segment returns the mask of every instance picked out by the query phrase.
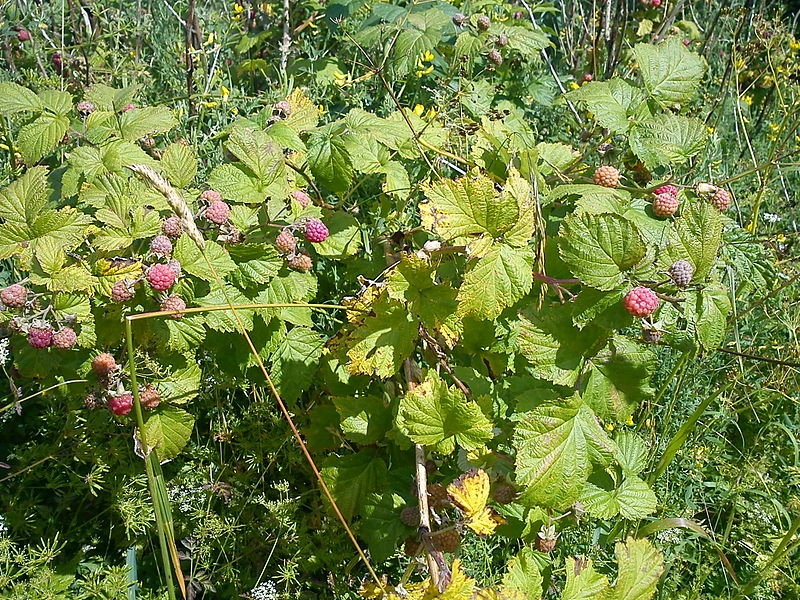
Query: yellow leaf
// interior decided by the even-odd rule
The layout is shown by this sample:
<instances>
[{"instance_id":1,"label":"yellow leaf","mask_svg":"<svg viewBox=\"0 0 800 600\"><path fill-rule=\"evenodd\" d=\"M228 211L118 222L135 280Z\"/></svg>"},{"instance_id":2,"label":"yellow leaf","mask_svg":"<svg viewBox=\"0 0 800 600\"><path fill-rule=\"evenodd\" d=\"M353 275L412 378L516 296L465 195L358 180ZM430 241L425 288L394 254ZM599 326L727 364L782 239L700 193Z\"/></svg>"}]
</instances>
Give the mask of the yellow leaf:
<instances>
[{"instance_id":1,"label":"yellow leaf","mask_svg":"<svg viewBox=\"0 0 800 600\"><path fill-rule=\"evenodd\" d=\"M465 516L465 525L478 535L488 535L494 532L497 526L506 521L491 508L486 506L490 491L490 482L488 474L480 469L473 469L461 475L458 479L448 486L447 490L452 500Z\"/></svg>"}]
</instances>

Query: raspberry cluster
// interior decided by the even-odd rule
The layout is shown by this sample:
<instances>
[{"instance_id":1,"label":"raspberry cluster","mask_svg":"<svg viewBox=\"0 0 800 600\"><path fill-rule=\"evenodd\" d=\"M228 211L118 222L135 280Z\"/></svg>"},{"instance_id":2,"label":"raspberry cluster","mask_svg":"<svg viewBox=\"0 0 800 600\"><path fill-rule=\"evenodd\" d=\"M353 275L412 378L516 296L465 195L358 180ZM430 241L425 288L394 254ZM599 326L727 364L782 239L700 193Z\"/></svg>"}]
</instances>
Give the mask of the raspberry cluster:
<instances>
[{"instance_id":1,"label":"raspberry cluster","mask_svg":"<svg viewBox=\"0 0 800 600\"><path fill-rule=\"evenodd\" d=\"M594 183L601 186L611 188L615 188L618 186L620 179L620 173L618 169L612 166L601 166L596 169L593 176Z\"/></svg>"},{"instance_id":2,"label":"raspberry cluster","mask_svg":"<svg viewBox=\"0 0 800 600\"><path fill-rule=\"evenodd\" d=\"M466 15L462 13L457 13L452 17L452 21L454 25L459 27L464 25L466 23L467 19Z\"/></svg>"},{"instance_id":3,"label":"raspberry cluster","mask_svg":"<svg viewBox=\"0 0 800 600\"><path fill-rule=\"evenodd\" d=\"M625 296L623 300L623 305L627 312L636 317L646 317L653 313L658 308L660 301L658 297L654 291L647 287L639 286L629 291Z\"/></svg>"},{"instance_id":4,"label":"raspberry cluster","mask_svg":"<svg viewBox=\"0 0 800 600\"><path fill-rule=\"evenodd\" d=\"M418 507L414 506L407 506L402 510L400 514L400 518L401 522L410 527L415 528L419 526L420 522L420 518L419 511Z\"/></svg>"}]
</instances>

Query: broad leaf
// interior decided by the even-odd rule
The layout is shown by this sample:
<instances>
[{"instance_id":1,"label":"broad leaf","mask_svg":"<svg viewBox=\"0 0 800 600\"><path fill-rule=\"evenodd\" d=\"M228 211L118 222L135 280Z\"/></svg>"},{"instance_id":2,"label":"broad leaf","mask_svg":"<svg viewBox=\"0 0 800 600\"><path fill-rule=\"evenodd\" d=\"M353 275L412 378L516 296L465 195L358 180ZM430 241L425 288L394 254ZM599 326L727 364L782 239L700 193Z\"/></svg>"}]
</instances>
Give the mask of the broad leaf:
<instances>
[{"instance_id":1,"label":"broad leaf","mask_svg":"<svg viewBox=\"0 0 800 600\"><path fill-rule=\"evenodd\" d=\"M346 147L345 141L335 127L328 127L319 132L312 134L308 141L308 162L312 172L317 180L323 185L335 192L344 192L351 186L354 176L353 165Z\"/></svg>"},{"instance_id":2,"label":"broad leaf","mask_svg":"<svg viewBox=\"0 0 800 600\"><path fill-rule=\"evenodd\" d=\"M631 131L629 141L632 150L645 164L649 168L665 165L676 166L681 165L705 149L708 137L706 126L700 119L679 115L661 114L639 123Z\"/></svg>"},{"instance_id":3,"label":"broad leaf","mask_svg":"<svg viewBox=\"0 0 800 600\"><path fill-rule=\"evenodd\" d=\"M67 116L43 113L32 122L22 127L19 131L17 139L22 156L27 164L33 164L52 152L59 144L69 128L69 120Z\"/></svg>"},{"instance_id":4,"label":"broad leaf","mask_svg":"<svg viewBox=\"0 0 800 600\"><path fill-rule=\"evenodd\" d=\"M532 269L533 263L533 251L528 248L513 248L505 244L498 244L471 265L465 275L463 283L457 297L459 304L458 313L463 316L470 315L490 320L495 318L506 308L514 304L531 290L533 281Z\"/></svg>"},{"instance_id":5,"label":"broad leaf","mask_svg":"<svg viewBox=\"0 0 800 600\"><path fill-rule=\"evenodd\" d=\"M309 386L317 369L319 359L321 355L326 341L319 333L304 327L293 327L282 340L278 348L272 356L271 375L276 386L285 400L290 401L296 400L302 391Z\"/></svg>"},{"instance_id":6,"label":"broad leaf","mask_svg":"<svg viewBox=\"0 0 800 600\"><path fill-rule=\"evenodd\" d=\"M560 600L595 600L605 597L603 593L609 590L609 582L605 575L596 572L591 559L577 559L569 557L566 562L566 583Z\"/></svg>"},{"instance_id":7,"label":"broad leaf","mask_svg":"<svg viewBox=\"0 0 800 600\"><path fill-rule=\"evenodd\" d=\"M0 114L11 114L23 111L40 112L42 109L42 103L39 97L29 89L12 82L2 82L0 85Z\"/></svg>"},{"instance_id":8,"label":"broad leaf","mask_svg":"<svg viewBox=\"0 0 800 600\"><path fill-rule=\"evenodd\" d=\"M664 571L663 556L647 539L640 539L628 538L625 543L617 543L615 550L619 571L618 577L611 594L607 596L609 600L650 600L655 594L658 581Z\"/></svg>"},{"instance_id":9,"label":"broad leaf","mask_svg":"<svg viewBox=\"0 0 800 600\"><path fill-rule=\"evenodd\" d=\"M671 264L680 259L686 259L691 263L694 269L693 281L699 282L705 279L716 262L717 255L721 243L723 226L719 211L708 203L695 201L686 203L683 213L676 221L675 226L671 229L667 246L662 253L659 263L666 270Z\"/></svg>"},{"instance_id":10,"label":"broad leaf","mask_svg":"<svg viewBox=\"0 0 800 600\"><path fill-rule=\"evenodd\" d=\"M377 456L377 450L370 448L365 448L354 454L342 457L330 456L323 461L320 471L336 502L344 517L350 521L355 515L360 513L367 500L374 492L380 492L388 471L385 462Z\"/></svg>"},{"instance_id":11,"label":"broad leaf","mask_svg":"<svg viewBox=\"0 0 800 600\"><path fill-rule=\"evenodd\" d=\"M651 97L664 107L687 102L693 98L705 71L704 61L699 55L688 50L684 45L680 36L673 36L658 45L644 44L637 44L634 49L634 56L639 68L645 88Z\"/></svg>"},{"instance_id":12,"label":"broad leaf","mask_svg":"<svg viewBox=\"0 0 800 600\"><path fill-rule=\"evenodd\" d=\"M146 421L140 434L144 439L148 447L154 449L159 461L170 460L178 456L190 438L194 422L194 417L186 411L174 406L163 404Z\"/></svg>"},{"instance_id":13,"label":"broad leaf","mask_svg":"<svg viewBox=\"0 0 800 600\"><path fill-rule=\"evenodd\" d=\"M646 102L646 95L639 89L618 78L613 78L607 81L593 81L566 95L572 99L585 105L600 125L617 133L625 133L634 122L647 118L650 114Z\"/></svg>"}]
</instances>

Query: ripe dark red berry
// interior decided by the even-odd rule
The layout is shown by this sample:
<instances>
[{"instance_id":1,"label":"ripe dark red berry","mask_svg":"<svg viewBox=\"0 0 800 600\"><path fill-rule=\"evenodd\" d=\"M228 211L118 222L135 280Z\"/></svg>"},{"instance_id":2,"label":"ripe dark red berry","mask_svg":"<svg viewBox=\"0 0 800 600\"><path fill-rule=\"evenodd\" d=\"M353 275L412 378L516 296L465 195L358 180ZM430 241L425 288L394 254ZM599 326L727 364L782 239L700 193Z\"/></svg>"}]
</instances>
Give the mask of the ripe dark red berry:
<instances>
[{"instance_id":1,"label":"ripe dark red berry","mask_svg":"<svg viewBox=\"0 0 800 600\"><path fill-rule=\"evenodd\" d=\"M51 62L55 69L60 72L63 68L63 64L62 55L60 52L55 52L51 58Z\"/></svg>"},{"instance_id":2,"label":"ripe dark red berry","mask_svg":"<svg viewBox=\"0 0 800 600\"><path fill-rule=\"evenodd\" d=\"M660 301L657 295L650 289L646 287L640 286L629 291L623 299L623 307L632 315L638 317L646 317L653 313L658 308Z\"/></svg>"},{"instance_id":3,"label":"ripe dark red berry","mask_svg":"<svg viewBox=\"0 0 800 600\"><path fill-rule=\"evenodd\" d=\"M27 30L23 29L19 29L17 33L17 37L20 42L25 42L30 40L30 34Z\"/></svg>"},{"instance_id":4,"label":"ripe dark red berry","mask_svg":"<svg viewBox=\"0 0 800 600\"><path fill-rule=\"evenodd\" d=\"M157 291L164 291L170 288L174 283L176 279L176 275L174 271L169 265L163 264L155 264L148 270L147 277L148 282L153 289Z\"/></svg>"},{"instance_id":5,"label":"ripe dark red berry","mask_svg":"<svg viewBox=\"0 0 800 600\"><path fill-rule=\"evenodd\" d=\"M669 194L673 196L677 196L678 192L678 188L672 185L666 184L668 185L663 185L652 191L656 196L662 194Z\"/></svg>"},{"instance_id":6,"label":"ripe dark red berry","mask_svg":"<svg viewBox=\"0 0 800 600\"><path fill-rule=\"evenodd\" d=\"M148 385L140 390L140 400L141 404L145 409L152 410L157 408L160 403L161 399L159 392L153 385Z\"/></svg>"},{"instance_id":7,"label":"ripe dark red berry","mask_svg":"<svg viewBox=\"0 0 800 600\"><path fill-rule=\"evenodd\" d=\"M161 303L160 308L161 311L180 311L186 309L186 303L180 295L173 294L168 297ZM176 314L170 315L170 318L178 320L183 318L183 314L178 313Z\"/></svg>"},{"instance_id":8,"label":"ripe dark red berry","mask_svg":"<svg viewBox=\"0 0 800 600\"><path fill-rule=\"evenodd\" d=\"M324 242L329 236L329 230L321 220L315 218L311 218L306 221L304 232L304 236L307 241L314 243Z\"/></svg>"},{"instance_id":9,"label":"ripe dark red berry","mask_svg":"<svg viewBox=\"0 0 800 600\"><path fill-rule=\"evenodd\" d=\"M220 200L213 200L206 209L205 215L206 219L218 225L222 225L228 220L230 213L230 206L226 203Z\"/></svg>"},{"instance_id":10,"label":"ripe dark red berry","mask_svg":"<svg viewBox=\"0 0 800 600\"><path fill-rule=\"evenodd\" d=\"M8 308L24 308L26 304L28 291L22 284L13 284L7 287L0 292L0 302Z\"/></svg>"},{"instance_id":11,"label":"ripe dark red berry","mask_svg":"<svg viewBox=\"0 0 800 600\"><path fill-rule=\"evenodd\" d=\"M121 303L129 301L134 296L135 292L133 285L134 284L125 278L114 283L111 290L111 297L114 302Z\"/></svg>"},{"instance_id":12,"label":"ripe dark red berry","mask_svg":"<svg viewBox=\"0 0 800 600\"><path fill-rule=\"evenodd\" d=\"M73 329L69 327L64 327L54 334L53 333L52 344L55 348L62 349L71 349L76 345L77 339L77 335Z\"/></svg>"},{"instance_id":13,"label":"ripe dark red berry","mask_svg":"<svg viewBox=\"0 0 800 600\"><path fill-rule=\"evenodd\" d=\"M605 187L614 188L618 186L620 179L620 173L618 169L612 166L602 166L597 168L593 176L593 180L595 184Z\"/></svg>"},{"instance_id":14,"label":"ripe dark red berry","mask_svg":"<svg viewBox=\"0 0 800 600\"><path fill-rule=\"evenodd\" d=\"M52 345L53 341L53 330L48 326L39 326L35 327L29 327L27 338L30 346L37 349L43 349Z\"/></svg>"},{"instance_id":15,"label":"ripe dark red berry","mask_svg":"<svg viewBox=\"0 0 800 600\"><path fill-rule=\"evenodd\" d=\"M91 367L94 373L99 377L103 378L107 376L117 368L117 364L113 356L108 353L101 353L92 360Z\"/></svg>"},{"instance_id":16,"label":"ripe dark red berry","mask_svg":"<svg viewBox=\"0 0 800 600\"><path fill-rule=\"evenodd\" d=\"M108 405L111 412L117 416L124 416L130 413L133 406L133 395L129 392L123 392L122 394L111 396L108 400Z\"/></svg>"}]
</instances>

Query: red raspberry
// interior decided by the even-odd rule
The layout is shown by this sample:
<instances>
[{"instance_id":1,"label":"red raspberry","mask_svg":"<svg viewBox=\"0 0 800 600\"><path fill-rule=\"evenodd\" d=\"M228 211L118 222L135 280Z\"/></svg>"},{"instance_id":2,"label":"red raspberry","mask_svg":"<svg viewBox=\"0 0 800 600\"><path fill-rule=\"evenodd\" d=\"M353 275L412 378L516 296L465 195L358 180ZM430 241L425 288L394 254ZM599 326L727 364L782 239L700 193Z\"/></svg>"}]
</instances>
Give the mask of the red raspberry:
<instances>
[{"instance_id":1,"label":"red raspberry","mask_svg":"<svg viewBox=\"0 0 800 600\"><path fill-rule=\"evenodd\" d=\"M148 282L152 288L158 291L164 291L170 288L174 283L176 279L175 273L169 265L165 264L155 264L147 271L147 278Z\"/></svg>"},{"instance_id":2,"label":"red raspberry","mask_svg":"<svg viewBox=\"0 0 800 600\"><path fill-rule=\"evenodd\" d=\"M289 229L283 229L277 236L275 243L280 252L287 254L294 252L297 244L297 240Z\"/></svg>"},{"instance_id":3,"label":"red raspberry","mask_svg":"<svg viewBox=\"0 0 800 600\"><path fill-rule=\"evenodd\" d=\"M51 58L51 62L57 71L61 71L63 68L63 63L62 54L59 52L55 52Z\"/></svg>"},{"instance_id":4,"label":"red raspberry","mask_svg":"<svg viewBox=\"0 0 800 600\"><path fill-rule=\"evenodd\" d=\"M117 369L117 364L113 356L108 353L101 353L94 358L91 363L91 367L94 373L99 377L105 377L115 370Z\"/></svg>"},{"instance_id":5,"label":"red raspberry","mask_svg":"<svg viewBox=\"0 0 800 600\"><path fill-rule=\"evenodd\" d=\"M218 225L224 224L228 219L230 212L230 208L228 204L219 200L213 200L206 210L205 215L206 219Z\"/></svg>"},{"instance_id":6,"label":"red raspberry","mask_svg":"<svg viewBox=\"0 0 800 600\"><path fill-rule=\"evenodd\" d=\"M691 282L693 275L693 266L689 261L682 259L677 261L669 268L668 273L674 282L676 286L682 289L688 286Z\"/></svg>"},{"instance_id":7,"label":"red raspberry","mask_svg":"<svg viewBox=\"0 0 800 600\"><path fill-rule=\"evenodd\" d=\"M160 403L161 399L159 392L153 385L148 385L140 390L140 400L141 404L145 409L152 410L157 408Z\"/></svg>"},{"instance_id":8,"label":"red raspberry","mask_svg":"<svg viewBox=\"0 0 800 600\"><path fill-rule=\"evenodd\" d=\"M291 193L291 198L298 202L302 208L308 207L312 202L310 196L304 191L300 190L296 190Z\"/></svg>"},{"instance_id":9,"label":"red raspberry","mask_svg":"<svg viewBox=\"0 0 800 600\"><path fill-rule=\"evenodd\" d=\"M183 228L180 219L173 215L162 222L162 230L163 234L170 238L175 239L179 238L183 232Z\"/></svg>"},{"instance_id":10,"label":"red raspberry","mask_svg":"<svg viewBox=\"0 0 800 600\"><path fill-rule=\"evenodd\" d=\"M0 291L0 302L8 308L24 308L26 304L28 291L22 284L13 284Z\"/></svg>"},{"instance_id":11,"label":"red raspberry","mask_svg":"<svg viewBox=\"0 0 800 600\"><path fill-rule=\"evenodd\" d=\"M515 487L507 483L500 483L492 490L492 499L499 504L505 505L514 501L517 492Z\"/></svg>"},{"instance_id":12,"label":"red raspberry","mask_svg":"<svg viewBox=\"0 0 800 600\"><path fill-rule=\"evenodd\" d=\"M302 272L306 272L312 269L313 263L311 257L305 254L295 254L287 257L287 262L290 268Z\"/></svg>"},{"instance_id":13,"label":"red raspberry","mask_svg":"<svg viewBox=\"0 0 800 600\"><path fill-rule=\"evenodd\" d=\"M407 506L402 510L400 514L400 518L401 522L410 527L414 528L418 527L420 523L420 519L419 510L416 506Z\"/></svg>"},{"instance_id":14,"label":"red raspberry","mask_svg":"<svg viewBox=\"0 0 800 600\"><path fill-rule=\"evenodd\" d=\"M153 254L161 256L167 256L171 255L173 247L169 238L165 234L154 237L150 244L150 250Z\"/></svg>"},{"instance_id":15,"label":"red raspberry","mask_svg":"<svg viewBox=\"0 0 800 600\"><path fill-rule=\"evenodd\" d=\"M491 49L487 54L487 59L495 65L498 66L503 63L503 59L502 55L499 50L495 49Z\"/></svg>"},{"instance_id":16,"label":"red raspberry","mask_svg":"<svg viewBox=\"0 0 800 600\"><path fill-rule=\"evenodd\" d=\"M122 279L115 282L111 290L111 297L114 302L121 303L129 301L135 294L133 283L126 279Z\"/></svg>"},{"instance_id":17,"label":"red raspberry","mask_svg":"<svg viewBox=\"0 0 800 600\"><path fill-rule=\"evenodd\" d=\"M605 187L614 188L618 186L620 179L620 173L618 169L612 166L602 166L597 168L593 176L593 180L595 184Z\"/></svg>"},{"instance_id":18,"label":"red raspberry","mask_svg":"<svg viewBox=\"0 0 800 600\"><path fill-rule=\"evenodd\" d=\"M69 327L64 327L53 335L52 344L55 348L62 349L71 349L76 345L77 339L77 335L73 329Z\"/></svg>"},{"instance_id":19,"label":"red raspberry","mask_svg":"<svg viewBox=\"0 0 800 600\"><path fill-rule=\"evenodd\" d=\"M652 205L653 213L656 217L665 218L674 215L678 208L679 203L676 196L668 193L657 194Z\"/></svg>"},{"instance_id":20,"label":"red raspberry","mask_svg":"<svg viewBox=\"0 0 800 600\"><path fill-rule=\"evenodd\" d=\"M124 113L137 108L135 104L129 103L122 107L121 112Z\"/></svg>"},{"instance_id":21,"label":"red raspberry","mask_svg":"<svg viewBox=\"0 0 800 600\"><path fill-rule=\"evenodd\" d=\"M460 533L455 528L431 533L431 538L434 548L442 552L452 553L456 551L460 545L461 537Z\"/></svg>"},{"instance_id":22,"label":"red raspberry","mask_svg":"<svg viewBox=\"0 0 800 600\"><path fill-rule=\"evenodd\" d=\"M646 317L653 313L658 307L660 303L658 296L649 288L640 286L629 291L623 299L623 307L632 315L638 317Z\"/></svg>"},{"instance_id":23,"label":"red raspberry","mask_svg":"<svg viewBox=\"0 0 800 600\"><path fill-rule=\"evenodd\" d=\"M727 191L721 188L718 188L710 200L711 204L721 212L726 211L730 206L731 202L730 197Z\"/></svg>"},{"instance_id":24,"label":"red raspberry","mask_svg":"<svg viewBox=\"0 0 800 600\"><path fill-rule=\"evenodd\" d=\"M84 115L88 115L94 112L97 109L93 103L84 100L76 104L76 111Z\"/></svg>"},{"instance_id":25,"label":"red raspberry","mask_svg":"<svg viewBox=\"0 0 800 600\"><path fill-rule=\"evenodd\" d=\"M591 73L585 73L583 76L583 80L586 82L591 82L593 79L593 74Z\"/></svg>"},{"instance_id":26,"label":"red raspberry","mask_svg":"<svg viewBox=\"0 0 800 600\"><path fill-rule=\"evenodd\" d=\"M205 200L210 203L216 201L221 201L222 199L221 195L216 191L208 189L201 193L201 199Z\"/></svg>"},{"instance_id":27,"label":"red raspberry","mask_svg":"<svg viewBox=\"0 0 800 600\"><path fill-rule=\"evenodd\" d=\"M180 311L186 309L186 302L178 295L175 294L171 295L161 302L160 309L162 311ZM183 318L183 314L176 314L170 315L170 318L178 320Z\"/></svg>"},{"instance_id":28,"label":"red raspberry","mask_svg":"<svg viewBox=\"0 0 800 600\"><path fill-rule=\"evenodd\" d=\"M54 336L51 327L29 327L27 338L30 346L37 349L43 349L52 345Z\"/></svg>"},{"instance_id":29,"label":"red raspberry","mask_svg":"<svg viewBox=\"0 0 800 600\"><path fill-rule=\"evenodd\" d=\"M662 0L652 0L651 5L656 8L660 7Z\"/></svg>"},{"instance_id":30,"label":"red raspberry","mask_svg":"<svg viewBox=\"0 0 800 600\"><path fill-rule=\"evenodd\" d=\"M133 395L129 392L122 392L124 393L108 398L108 404L109 408L112 413L117 416L125 416L131 412L133 405Z\"/></svg>"},{"instance_id":31,"label":"red raspberry","mask_svg":"<svg viewBox=\"0 0 800 600\"><path fill-rule=\"evenodd\" d=\"M307 241L314 243L324 242L329 236L329 230L321 220L313 218L311 218L306 221L304 232L304 236Z\"/></svg>"},{"instance_id":32,"label":"red raspberry","mask_svg":"<svg viewBox=\"0 0 800 600\"><path fill-rule=\"evenodd\" d=\"M17 37L20 42L24 42L30 40L30 33L26 30L24 29L20 29L17 33Z\"/></svg>"},{"instance_id":33,"label":"red raspberry","mask_svg":"<svg viewBox=\"0 0 800 600\"><path fill-rule=\"evenodd\" d=\"M489 16L483 15L477 19L477 28L481 31L486 31L490 28L491 24L491 20Z\"/></svg>"},{"instance_id":34,"label":"red raspberry","mask_svg":"<svg viewBox=\"0 0 800 600\"><path fill-rule=\"evenodd\" d=\"M673 196L677 196L678 192L678 188L672 185L663 185L652 191L656 196L662 194L669 194Z\"/></svg>"}]
</instances>

